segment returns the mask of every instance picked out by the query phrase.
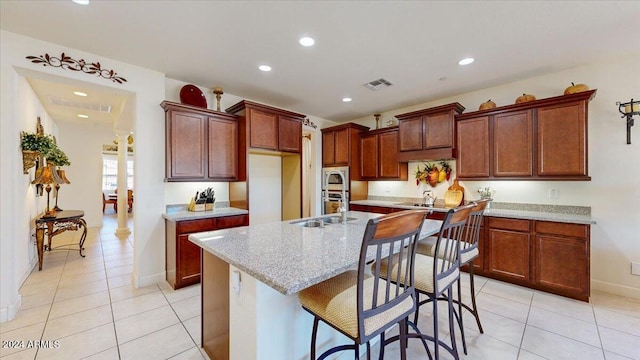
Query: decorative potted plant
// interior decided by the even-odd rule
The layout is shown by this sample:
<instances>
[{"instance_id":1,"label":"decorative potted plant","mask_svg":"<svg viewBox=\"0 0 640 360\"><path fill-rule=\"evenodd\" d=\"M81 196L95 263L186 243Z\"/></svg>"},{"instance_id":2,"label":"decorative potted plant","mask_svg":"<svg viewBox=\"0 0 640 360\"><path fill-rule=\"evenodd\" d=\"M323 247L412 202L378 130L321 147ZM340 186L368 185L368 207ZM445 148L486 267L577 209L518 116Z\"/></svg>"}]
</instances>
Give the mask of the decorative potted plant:
<instances>
[{"instance_id":1,"label":"decorative potted plant","mask_svg":"<svg viewBox=\"0 0 640 360\"><path fill-rule=\"evenodd\" d=\"M48 153L55 145L53 139L48 135L44 135L33 133L23 132L21 134L21 145L23 156L23 173L28 175L28 170L36 165L36 159L41 155Z\"/></svg>"},{"instance_id":2,"label":"decorative potted plant","mask_svg":"<svg viewBox=\"0 0 640 360\"><path fill-rule=\"evenodd\" d=\"M47 163L53 164L55 166L67 166L71 165L71 164L67 156L58 146L54 144L54 146L46 153L44 155L47 160Z\"/></svg>"}]
</instances>

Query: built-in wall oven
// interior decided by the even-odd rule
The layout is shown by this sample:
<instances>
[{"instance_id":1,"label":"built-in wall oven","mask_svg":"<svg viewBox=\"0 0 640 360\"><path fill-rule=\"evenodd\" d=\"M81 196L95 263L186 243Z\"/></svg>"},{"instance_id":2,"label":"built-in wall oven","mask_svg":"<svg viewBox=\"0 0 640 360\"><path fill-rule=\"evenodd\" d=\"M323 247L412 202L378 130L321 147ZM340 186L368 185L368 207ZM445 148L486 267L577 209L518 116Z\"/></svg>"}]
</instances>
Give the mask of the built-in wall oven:
<instances>
[{"instance_id":1,"label":"built-in wall oven","mask_svg":"<svg viewBox=\"0 0 640 360\"><path fill-rule=\"evenodd\" d=\"M349 209L349 167L329 167L322 169L322 198L323 204L322 209L322 213L325 214L337 213L340 200L344 201L345 209ZM343 200L343 190L345 198Z\"/></svg>"}]
</instances>

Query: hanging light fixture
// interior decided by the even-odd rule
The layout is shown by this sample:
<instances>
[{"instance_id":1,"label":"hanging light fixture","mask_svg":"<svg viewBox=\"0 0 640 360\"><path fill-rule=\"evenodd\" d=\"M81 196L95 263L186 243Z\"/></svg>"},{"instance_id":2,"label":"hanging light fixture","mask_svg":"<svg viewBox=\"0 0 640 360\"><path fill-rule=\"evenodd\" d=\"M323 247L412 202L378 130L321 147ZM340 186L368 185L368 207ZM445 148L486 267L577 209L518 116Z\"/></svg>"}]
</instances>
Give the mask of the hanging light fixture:
<instances>
[{"instance_id":1,"label":"hanging light fixture","mask_svg":"<svg viewBox=\"0 0 640 360\"><path fill-rule=\"evenodd\" d=\"M627 144L631 144L631 128L634 124L633 115L640 115L640 101L636 101L632 98L630 102L624 103L617 102L616 104L619 106L619 112L623 115L622 118L626 117L627 133Z\"/></svg>"}]
</instances>

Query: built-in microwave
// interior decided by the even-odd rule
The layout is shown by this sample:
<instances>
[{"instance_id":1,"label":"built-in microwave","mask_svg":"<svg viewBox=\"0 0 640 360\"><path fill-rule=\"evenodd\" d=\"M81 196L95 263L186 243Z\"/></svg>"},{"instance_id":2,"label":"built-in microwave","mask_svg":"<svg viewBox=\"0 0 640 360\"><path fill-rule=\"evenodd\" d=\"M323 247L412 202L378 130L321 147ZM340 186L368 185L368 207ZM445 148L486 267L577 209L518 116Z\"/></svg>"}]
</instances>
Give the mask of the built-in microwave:
<instances>
[{"instance_id":1,"label":"built-in microwave","mask_svg":"<svg viewBox=\"0 0 640 360\"><path fill-rule=\"evenodd\" d=\"M349 167L328 167L322 169L322 190L343 191L343 178L344 180L344 190L349 192Z\"/></svg>"}]
</instances>

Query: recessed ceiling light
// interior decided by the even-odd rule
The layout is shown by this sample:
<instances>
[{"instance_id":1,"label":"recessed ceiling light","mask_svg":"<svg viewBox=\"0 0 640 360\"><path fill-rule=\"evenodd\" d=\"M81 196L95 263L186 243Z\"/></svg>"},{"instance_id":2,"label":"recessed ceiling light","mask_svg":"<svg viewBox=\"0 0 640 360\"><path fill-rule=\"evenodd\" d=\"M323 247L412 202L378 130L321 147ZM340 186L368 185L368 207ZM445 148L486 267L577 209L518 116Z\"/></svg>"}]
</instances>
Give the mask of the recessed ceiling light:
<instances>
[{"instance_id":1,"label":"recessed ceiling light","mask_svg":"<svg viewBox=\"0 0 640 360\"><path fill-rule=\"evenodd\" d=\"M84 114L78 114L77 116L80 118L87 119L85 118L89 118L89 116Z\"/></svg>"},{"instance_id":2,"label":"recessed ceiling light","mask_svg":"<svg viewBox=\"0 0 640 360\"><path fill-rule=\"evenodd\" d=\"M474 62L474 58L464 58L458 62L460 66L461 65L468 65Z\"/></svg>"},{"instance_id":3,"label":"recessed ceiling light","mask_svg":"<svg viewBox=\"0 0 640 360\"><path fill-rule=\"evenodd\" d=\"M315 41L313 38L309 37L303 37L299 39L299 42L302 46L309 47L314 45Z\"/></svg>"},{"instance_id":4,"label":"recessed ceiling light","mask_svg":"<svg viewBox=\"0 0 640 360\"><path fill-rule=\"evenodd\" d=\"M266 65L261 65L257 68L260 70L264 72L268 72L272 70L272 68L270 66Z\"/></svg>"},{"instance_id":5,"label":"recessed ceiling light","mask_svg":"<svg viewBox=\"0 0 640 360\"><path fill-rule=\"evenodd\" d=\"M77 4L84 5L88 5L90 2L90 0L73 0L71 1Z\"/></svg>"},{"instance_id":6,"label":"recessed ceiling light","mask_svg":"<svg viewBox=\"0 0 640 360\"><path fill-rule=\"evenodd\" d=\"M76 92L73 92L73 94L79 96L84 97L88 96L88 94L83 92L78 91L74 91Z\"/></svg>"},{"instance_id":7,"label":"recessed ceiling light","mask_svg":"<svg viewBox=\"0 0 640 360\"><path fill-rule=\"evenodd\" d=\"M345 97L341 100L344 102L351 102L352 100L353 99L349 97Z\"/></svg>"}]
</instances>

